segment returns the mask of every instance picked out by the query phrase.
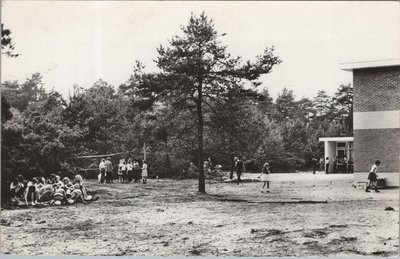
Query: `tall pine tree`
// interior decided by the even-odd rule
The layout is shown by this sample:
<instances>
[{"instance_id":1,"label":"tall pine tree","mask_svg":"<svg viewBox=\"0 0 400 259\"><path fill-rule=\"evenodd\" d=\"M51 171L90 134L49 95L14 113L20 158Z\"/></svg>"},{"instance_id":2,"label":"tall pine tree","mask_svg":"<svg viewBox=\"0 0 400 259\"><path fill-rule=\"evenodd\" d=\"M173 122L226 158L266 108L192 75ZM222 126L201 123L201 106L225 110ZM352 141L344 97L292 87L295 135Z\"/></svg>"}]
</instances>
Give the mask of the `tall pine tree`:
<instances>
[{"instance_id":1,"label":"tall pine tree","mask_svg":"<svg viewBox=\"0 0 400 259\"><path fill-rule=\"evenodd\" d=\"M269 73L275 65L282 61L274 53L274 48L267 48L262 55L257 56L254 62L248 61L244 63L240 57L232 57L227 51L227 46L222 45L219 41L219 37L225 34L219 35L216 30L212 20L203 13L199 16L191 15L188 25L182 27L182 35L173 36L167 47L159 46L158 51L158 57L155 62L162 71L158 73L146 74L136 69L135 75L138 88L144 98L150 102L154 102L163 98L167 98L175 109L195 109L197 120L197 138L199 177L199 193L205 193L205 183L203 166L204 134L204 113L213 109L213 103L218 101L221 95L229 91L238 91L244 94L248 93L244 86L250 82L254 86L260 85L256 80L263 74Z\"/></svg>"}]
</instances>

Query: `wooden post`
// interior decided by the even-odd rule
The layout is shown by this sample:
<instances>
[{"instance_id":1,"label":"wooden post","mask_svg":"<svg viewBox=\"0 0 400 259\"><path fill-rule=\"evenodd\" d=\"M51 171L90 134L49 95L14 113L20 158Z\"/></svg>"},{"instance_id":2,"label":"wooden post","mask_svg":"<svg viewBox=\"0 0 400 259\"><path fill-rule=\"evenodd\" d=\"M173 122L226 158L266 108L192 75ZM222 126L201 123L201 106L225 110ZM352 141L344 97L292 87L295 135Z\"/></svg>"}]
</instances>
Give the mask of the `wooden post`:
<instances>
[{"instance_id":1,"label":"wooden post","mask_svg":"<svg viewBox=\"0 0 400 259\"><path fill-rule=\"evenodd\" d=\"M147 144L144 142L143 149L143 157L144 159L142 160L147 161L147 151L149 151L149 147L145 145Z\"/></svg>"},{"instance_id":2,"label":"wooden post","mask_svg":"<svg viewBox=\"0 0 400 259\"><path fill-rule=\"evenodd\" d=\"M146 153L147 149L146 151L147 147L146 149L146 144L144 141L143 151L144 157L144 161L146 161Z\"/></svg>"}]
</instances>

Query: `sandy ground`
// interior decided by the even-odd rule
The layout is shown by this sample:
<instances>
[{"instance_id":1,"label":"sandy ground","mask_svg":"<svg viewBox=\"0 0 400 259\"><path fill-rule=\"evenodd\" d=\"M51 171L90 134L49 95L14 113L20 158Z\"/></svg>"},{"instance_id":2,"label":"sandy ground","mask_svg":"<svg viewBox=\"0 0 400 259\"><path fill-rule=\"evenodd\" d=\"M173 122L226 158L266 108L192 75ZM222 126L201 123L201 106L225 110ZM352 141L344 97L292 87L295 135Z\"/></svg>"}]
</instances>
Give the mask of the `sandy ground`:
<instances>
[{"instance_id":1,"label":"sandy ground","mask_svg":"<svg viewBox=\"0 0 400 259\"><path fill-rule=\"evenodd\" d=\"M352 187L352 175L332 175L304 173L295 174L273 174L271 193L261 193L261 182L249 182L239 186L235 184L212 181L207 181L207 195L196 195L197 180L149 180L148 184L119 184L101 185L91 180L86 184L100 196L100 200L92 203L67 206L36 208L23 208L1 211L1 234L0 253L15 255L124 255L169 256L174 255L203 256L329 256L357 255L396 256L399 250L399 189L386 189L379 193L367 193ZM327 203L292 203L297 201L327 201ZM389 205L395 211L384 211ZM248 178L254 178L254 175L244 175Z\"/></svg>"}]
</instances>

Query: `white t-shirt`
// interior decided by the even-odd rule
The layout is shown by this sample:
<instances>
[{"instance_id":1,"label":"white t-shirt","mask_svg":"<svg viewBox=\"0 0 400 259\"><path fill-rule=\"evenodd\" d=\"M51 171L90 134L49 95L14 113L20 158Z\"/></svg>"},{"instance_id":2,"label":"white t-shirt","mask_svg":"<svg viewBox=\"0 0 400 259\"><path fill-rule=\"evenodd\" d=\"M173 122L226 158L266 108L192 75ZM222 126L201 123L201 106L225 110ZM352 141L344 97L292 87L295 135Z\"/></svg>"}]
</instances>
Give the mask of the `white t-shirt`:
<instances>
[{"instance_id":1,"label":"white t-shirt","mask_svg":"<svg viewBox=\"0 0 400 259\"><path fill-rule=\"evenodd\" d=\"M119 164L119 169L123 171L125 171L126 167L126 165L122 163Z\"/></svg>"},{"instance_id":2,"label":"white t-shirt","mask_svg":"<svg viewBox=\"0 0 400 259\"><path fill-rule=\"evenodd\" d=\"M374 172L376 175L377 171L377 166L374 164L371 168L370 172Z\"/></svg>"},{"instance_id":3,"label":"white t-shirt","mask_svg":"<svg viewBox=\"0 0 400 259\"><path fill-rule=\"evenodd\" d=\"M133 164L129 163L125 166L127 166L127 171L131 171L133 168Z\"/></svg>"},{"instance_id":4,"label":"white t-shirt","mask_svg":"<svg viewBox=\"0 0 400 259\"><path fill-rule=\"evenodd\" d=\"M102 160L102 162L100 162L99 167L99 169L101 169L105 168L105 164Z\"/></svg>"}]
</instances>

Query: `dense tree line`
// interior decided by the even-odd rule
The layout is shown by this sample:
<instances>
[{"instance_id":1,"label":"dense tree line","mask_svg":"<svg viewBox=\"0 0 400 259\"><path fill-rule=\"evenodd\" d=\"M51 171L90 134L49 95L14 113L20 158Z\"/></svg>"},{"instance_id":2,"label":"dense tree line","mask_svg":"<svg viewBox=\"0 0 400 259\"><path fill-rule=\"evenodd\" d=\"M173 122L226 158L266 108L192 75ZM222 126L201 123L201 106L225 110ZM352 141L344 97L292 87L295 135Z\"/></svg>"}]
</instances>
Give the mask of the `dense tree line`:
<instances>
[{"instance_id":1,"label":"dense tree line","mask_svg":"<svg viewBox=\"0 0 400 259\"><path fill-rule=\"evenodd\" d=\"M197 163L196 121L195 112L188 110L175 110L168 101L158 103L151 108L143 110L135 105L135 97L130 97L125 90L126 83L117 89L100 80L87 89L75 87L73 92L66 100L56 91L46 92L43 87L40 74L35 74L22 83L5 81L2 85L2 172L38 174L60 171L67 172L75 166L89 167L90 163L76 159L77 155L104 154L123 152L129 152L134 156L142 157L141 151L144 143L151 147L148 158L154 174L161 176L179 175L187 168L190 161ZM264 161L269 161L274 170L288 170L305 168L310 165L312 157L322 157L322 150L317 138L325 136L344 136L352 135L352 86L342 84L332 98L322 91L313 99L304 98L296 100L292 90L284 89L274 101L266 89L255 98L232 94L220 99L211 110L205 113L205 136L204 155L229 168L232 155L242 155L249 159L256 159L259 165Z\"/></svg>"},{"instance_id":2,"label":"dense tree line","mask_svg":"<svg viewBox=\"0 0 400 259\"><path fill-rule=\"evenodd\" d=\"M200 187L204 180L202 161L209 157L229 171L234 156L244 156L249 163L249 169L258 169L264 161L269 161L272 171L288 171L310 167L312 157L323 157L323 149L317 138L325 136L352 136L352 85L340 85L333 97L321 89L313 99L305 98L297 99L292 90L284 88L275 100L257 79L263 74L270 73L273 67L281 62L270 47L253 61L244 61L239 57L232 57L220 42L212 21L203 14L198 17L192 16L187 26L182 27L183 35L171 38L169 46L158 48L158 57L155 61L160 69L158 73L146 73L143 65L139 61L129 80L118 86L113 86L99 79L89 88L74 86L71 94L66 99L55 91L45 91L40 73L34 74L23 82L7 81L2 83L2 151L2 177L9 179L14 175L23 174L29 176L55 173L68 174L78 167L86 168L97 167L98 159L80 159L78 156L124 152L114 158L121 158L128 155L143 159L142 148L145 142L150 149L147 156L150 176L169 177L196 177L188 172L189 162L196 163L200 172Z\"/></svg>"}]
</instances>

